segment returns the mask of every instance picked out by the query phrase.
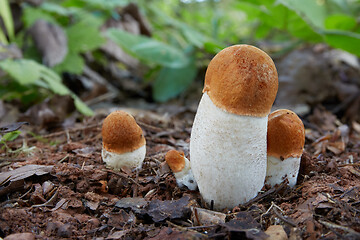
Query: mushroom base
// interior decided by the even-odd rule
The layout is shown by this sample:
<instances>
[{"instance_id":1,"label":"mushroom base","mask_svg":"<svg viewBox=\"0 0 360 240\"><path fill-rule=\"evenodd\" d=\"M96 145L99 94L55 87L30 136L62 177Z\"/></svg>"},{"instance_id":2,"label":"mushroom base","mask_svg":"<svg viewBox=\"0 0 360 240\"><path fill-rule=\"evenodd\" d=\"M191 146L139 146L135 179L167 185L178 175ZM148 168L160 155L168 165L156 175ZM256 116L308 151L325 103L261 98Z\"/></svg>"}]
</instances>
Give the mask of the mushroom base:
<instances>
[{"instance_id":1,"label":"mushroom base","mask_svg":"<svg viewBox=\"0 0 360 240\"><path fill-rule=\"evenodd\" d=\"M127 167L133 169L133 168L140 169L145 158L146 152L146 147L144 144L143 146L131 152L128 152L120 154L108 151L103 148L102 151L102 158L105 163L110 167L116 170L120 170L123 167Z\"/></svg>"},{"instance_id":2,"label":"mushroom base","mask_svg":"<svg viewBox=\"0 0 360 240\"><path fill-rule=\"evenodd\" d=\"M267 125L268 117L254 117L237 115L229 113L215 106L207 94L204 93L200 102L195 118L191 134L190 146L191 168L203 199L209 204L214 200L214 208L218 210L225 208L231 209L237 205L245 203L255 197L264 185L266 173L266 164L267 158L266 151Z\"/></svg>"},{"instance_id":3,"label":"mushroom base","mask_svg":"<svg viewBox=\"0 0 360 240\"><path fill-rule=\"evenodd\" d=\"M267 164L266 184L272 185L270 186L272 187L276 185L276 184L280 184L286 179L288 179L289 185L290 187L294 187L296 185L298 173L300 166L300 158L296 158L290 157L283 160L278 159L280 158L269 156L266 158L268 159Z\"/></svg>"},{"instance_id":4,"label":"mushroom base","mask_svg":"<svg viewBox=\"0 0 360 240\"><path fill-rule=\"evenodd\" d=\"M186 186L189 190L193 190L193 191L197 189L197 184L190 167L190 163L188 159L184 157L185 163L185 167L179 172L174 173L175 179L176 177L177 185L180 187Z\"/></svg>"}]
</instances>

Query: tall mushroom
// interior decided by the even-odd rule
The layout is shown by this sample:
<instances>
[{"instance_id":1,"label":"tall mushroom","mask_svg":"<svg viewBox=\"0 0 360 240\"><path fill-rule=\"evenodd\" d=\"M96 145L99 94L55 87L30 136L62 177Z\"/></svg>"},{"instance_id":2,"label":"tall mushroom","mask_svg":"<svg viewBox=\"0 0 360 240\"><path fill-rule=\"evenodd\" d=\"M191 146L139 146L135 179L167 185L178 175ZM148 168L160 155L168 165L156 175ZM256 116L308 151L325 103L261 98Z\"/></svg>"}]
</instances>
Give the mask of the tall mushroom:
<instances>
[{"instance_id":1,"label":"tall mushroom","mask_svg":"<svg viewBox=\"0 0 360 240\"><path fill-rule=\"evenodd\" d=\"M255 47L247 45L235 45L222 50L213 58L208 67L205 78L205 84L202 97L195 117L191 134L190 147L191 168L203 199L208 203L214 202L214 209L231 208L237 205L246 202L255 197L264 184L266 172L266 139L268 115L275 99L278 87L278 80L276 68L271 58L263 51Z\"/></svg>"},{"instance_id":2,"label":"tall mushroom","mask_svg":"<svg viewBox=\"0 0 360 240\"><path fill-rule=\"evenodd\" d=\"M103 144L102 153L102 159L110 168L119 169L124 167L140 169L146 154L146 142L142 130L131 115L123 111L115 111L108 115L103 122L102 131Z\"/></svg>"},{"instance_id":3,"label":"tall mushroom","mask_svg":"<svg viewBox=\"0 0 360 240\"><path fill-rule=\"evenodd\" d=\"M266 183L272 186L282 183L286 179L288 180L290 188L291 187L295 186L300 165L300 159L303 152L305 137L305 132L303 123L299 117L292 111L284 109L275 111L269 115L268 123L267 144L267 155L268 155Z\"/></svg>"}]
</instances>

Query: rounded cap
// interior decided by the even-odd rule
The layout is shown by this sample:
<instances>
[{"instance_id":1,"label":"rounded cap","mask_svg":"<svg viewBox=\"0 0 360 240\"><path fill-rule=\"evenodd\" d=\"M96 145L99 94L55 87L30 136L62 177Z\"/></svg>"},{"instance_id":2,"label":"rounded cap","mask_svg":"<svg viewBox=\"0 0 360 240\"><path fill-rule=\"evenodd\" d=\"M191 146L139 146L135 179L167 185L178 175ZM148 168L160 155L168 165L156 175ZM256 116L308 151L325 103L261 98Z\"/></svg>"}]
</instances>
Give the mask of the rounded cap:
<instances>
[{"instance_id":1,"label":"rounded cap","mask_svg":"<svg viewBox=\"0 0 360 240\"><path fill-rule=\"evenodd\" d=\"M184 153L179 151L174 150L169 150L165 156L165 159L167 163L173 172L176 173L182 171L185 166L185 164Z\"/></svg>"},{"instance_id":2,"label":"rounded cap","mask_svg":"<svg viewBox=\"0 0 360 240\"><path fill-rule=\"evenodd\" d=\"M145 140L142 129L138 125L133 117L129 114L123 111L115 111L108 115L105 119L103 123L102 130L103 146L107 151L120 154L127 152L131 152L145 145Z\"/></svg>"},{"instance_id":3,"label":"rounded cap","mask_svg":"<svg viewBox=\"0 0 360 240\"><path fill-rule=\"evenodd\" d=\"M207 69L205 80L205 84L203 92L207 92L213 103L218 107L234 114L261 117L267 116L270 112L271 108L276 96L278 87L278 75L273 61L265 52L253 46L247 45L236 45L226 48L219 52L211 61Z\"/></svg>"},{"instance_id":4,"label":"rounded cap","mask_svg":"<svg viewBox=\"0 0 360 240\"><path fill-rule=\"evenodd\" d=\"M268 121L267 144L267 152L268 156L276 157L282 160L292 157L297 158L302 156L305 140L305 131L303 123L299 117L293 112L289 110L284 109L280 109L275 111L269 115Z\"/></svg>"}]
</instances>

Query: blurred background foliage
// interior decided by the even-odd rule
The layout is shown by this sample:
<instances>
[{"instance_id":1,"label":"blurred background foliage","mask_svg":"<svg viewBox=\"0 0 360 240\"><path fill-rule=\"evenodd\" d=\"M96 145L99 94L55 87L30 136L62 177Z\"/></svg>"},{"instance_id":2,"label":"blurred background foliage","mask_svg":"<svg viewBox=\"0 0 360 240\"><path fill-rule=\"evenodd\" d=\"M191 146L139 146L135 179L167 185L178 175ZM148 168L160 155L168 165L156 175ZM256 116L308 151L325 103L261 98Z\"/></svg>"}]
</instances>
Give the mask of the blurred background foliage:
<instances>
[{"instance_id":1,"label":"blurred background foliage","mask_svg":"<svg viewBox=\"0 0 360 240\"><path fill-rule=\"evenodd\" d=\"M151 86L151 97L153 101L164 102L176 97L189 87L200 70L207 66L212 56L226 46L241 43L252 44L267 43L279 47L272 48L272 54L281 54L305 43L325 43L332 47L342 49L360 57L360 0L197 0L169 0L165 1L151 0L139 0L135 1L117 0L14 1L0 0L0 16L1 20L0 37L0 68L4 72L0 74L0 99L7 101L18 99L24 104L25 108L55 94L71 96L78 110L87 116L93 113L77 95L76 89L64 83L64 76L82 76L90 67L106 78L105 69L114 61L119 69L129 69L145 83ZM57 48L50 44L47 48L43 38L52 32ZM122 51L129 55L131 60L122 60ZM137 28L132 27L133 21L125 17L130 15L137 24ZM38 30L35 26L43 24L46 28ZM105 79L110 82L109 89L113 88L111 79ZM18 49L11 50L15 43Z\"/></svg>"}]
</instances>

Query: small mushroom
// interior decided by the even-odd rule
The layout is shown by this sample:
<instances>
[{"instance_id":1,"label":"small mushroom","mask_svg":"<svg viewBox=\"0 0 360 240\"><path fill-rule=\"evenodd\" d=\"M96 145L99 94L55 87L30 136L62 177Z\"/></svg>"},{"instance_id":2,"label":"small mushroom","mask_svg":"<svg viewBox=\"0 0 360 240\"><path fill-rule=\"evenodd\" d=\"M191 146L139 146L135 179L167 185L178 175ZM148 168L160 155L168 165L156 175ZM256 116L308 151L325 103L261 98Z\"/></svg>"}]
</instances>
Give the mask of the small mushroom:
<instances>
[{"instance_id":1,"label":"small mushroom","mask_svg":"<svg viewBox=\"0 0 360 240\"><path fill-rule=\"evenodd\" d=\"M103 144L102 151L102 160L110 167L118 170L123 167L127 167L131 169L140 169L146 154L146 143L143 132L136 122L133 116L123 111L115 111L108 115L103 122L102 131Z\"/></svg>"},{"instance_id":2,"label":"small mushroom","mask_svg":"<svg viewBox=\"0 0 360 240\"><path fill-rule=\"evenodd\" d=\"M278 87L278 78L275 66L271 58L263 51L255 47L247 45L236 45L221 50L212 60L207 69L202 97L198 107L191 132L190 145L191 168L203 198L209 205L213 201L215 209L231 208L246 202L255 197L264 185L266 173L266 139L268 115L275 99Z\"/></svg>"},{"instance_id":3,"label":"small mushroom","mask_svg":"<svg viewBox=\"0 0 360 240\"><path fill-rule=\"evenodd\" d=\"M292 111L284 109L275 111L269 115L267 139L267 172L266 183L272 186L282 183L287 178L290 187L295 186L300 165L300 159L303 152L305 137L305 132L303 123L299 117Z\"/></svg>"},{"instance_id":4,"label":"small mushroom","mask_svg":"<svg viewBox=\"0 0 360 240\"><path fill-rule=\"evenodd\" d=\"M190 167L190 161L185 157L183 152L178 151L174 150L171 150L166 153L165 159L170 168L173 172L177 182L178 187L182 187L186 186L186 187L191 190L195 190L197 189L197 185Z\"/></svg>"}]
</instances>

